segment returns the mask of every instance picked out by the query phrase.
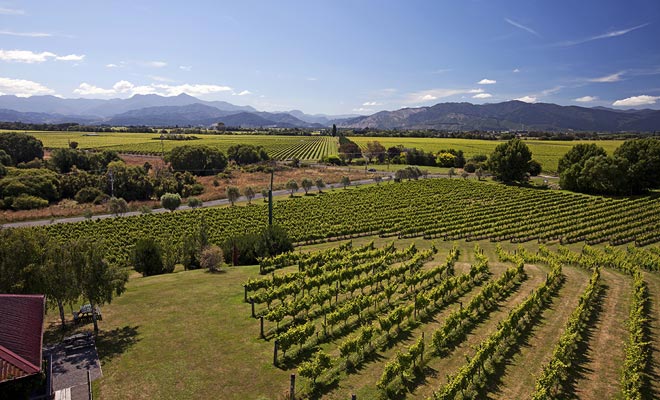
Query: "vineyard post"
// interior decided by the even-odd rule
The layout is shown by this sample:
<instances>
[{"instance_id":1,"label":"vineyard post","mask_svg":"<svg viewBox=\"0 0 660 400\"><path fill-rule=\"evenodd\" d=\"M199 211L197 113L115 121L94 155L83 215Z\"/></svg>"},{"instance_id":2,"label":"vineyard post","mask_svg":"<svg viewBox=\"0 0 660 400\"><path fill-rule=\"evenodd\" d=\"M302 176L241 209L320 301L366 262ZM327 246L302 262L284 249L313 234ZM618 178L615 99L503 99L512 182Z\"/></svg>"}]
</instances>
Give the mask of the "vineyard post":
<instances>
[{"instance_id":1,"label":"vineyard post","mask_svg":"<svg viewBox=\"0 0 660 400\"><path fill-rule=\"evenodd\" d=\"M248 302L248 298L247 296L248 290L247 286L244 286L244 302Z\"/></svg>"},{"instance_id":2,"label":"vineyard post","mask_svg":"<svg viewBox=\"0 0 660 400\"><path fill-rule=\"evenodd\" d=\"M262 314L260 317L260 336L265 339L264 330L264 318Z\"/></svg>"},{"instance_id":3,"label":"vineyard post","mask_svg":"<svg viewBox=\"0 0 660 400\"><path fill-rule=\"evenodd\" d=\"M351 400L357 400L357 396L356 394L352 394L351 396Z\"/></svg>"},{"instance_id":4,"label":"vineyard post","mask_svg":"<svg viewBox=\"0 0 660 400\"><path fill-rule=\"evenodd\" d=\"M250 299L251 307L252 318L256 318L255 312L254 299Z\"/></svg>"},{"instance_id":5,"label":"vineyard post","mask_svg":"<svg viewBox=\"0 0 660 400\"><path fill-rule=\"evenodd\" d=\"M274 342L273 362L273 366L277 366L277 356L279 344L279 340L278 342L277 338Z\"/></svg>"},{"instance_id":6,"label":"vineyard post","mask_svg":"<svg viewBox=\"0 0 660 400\"><path fill-rule=\"evenodd\" d=\"M295 400L295 374L291 374L290 377L290 400Z\"/></svg>"}]
</instances>

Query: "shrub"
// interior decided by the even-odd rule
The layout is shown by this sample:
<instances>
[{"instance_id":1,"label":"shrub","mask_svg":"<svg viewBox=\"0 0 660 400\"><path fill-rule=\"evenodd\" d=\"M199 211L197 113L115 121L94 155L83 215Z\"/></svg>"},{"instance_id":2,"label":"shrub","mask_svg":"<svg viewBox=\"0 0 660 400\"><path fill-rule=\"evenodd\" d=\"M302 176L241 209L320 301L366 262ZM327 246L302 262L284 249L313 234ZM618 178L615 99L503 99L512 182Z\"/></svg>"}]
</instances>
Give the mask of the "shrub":
<instances>
[{"instance_id":1,"label":"shrub","mask_svg":"<svg viewBox=\"0 0 660 400\"><path fill-rule=\"evenodd\" d=\"M466 163L463 168L464 170L465 171L469 173L473 173L476 171L477 167L473 162L470 161Z\"/></svg>"},{"instance_id":2,"label":"shrub","mask_svg":"<svg viewBox=\"0 0 660 400\"><path fill-rule=\"evenodd\" d=\"M48 201L44 199L38 197L25 194L21 194L13 199L12 208L19 210L27 210L34 209L43 208L48 206Z\"/></svg>"},{"instance_id":3,"label":"shrub","mask_svg":"<svg viewBox=\"0 0 660 400\"><path fill-rule=\"evenodd\" d=\"M84 187L75 194L74 199L79 203L90 203L94 201L99 196L103 195L103 192L97 188L93 187Z\"/></svg>"},{"instance_id":4,"label":"shrub","mask_svg":"<svg viewBox=\"0 0 660 400\"><path fill-rule=\"evenodd\" d=\"M109 212L115 215L121 215L125 214L128 210L128 206L126 200L119 198L113 197L108 200L108 208Z\"/></svg>"},{"instance_id":5,"label":"shrub","mask_svg":"<svg viewBox=\"0 0 660 400\"><path fill-rule=\"evenodd\" d=\"M203 204L202 200L201 200L198 198L194 197L190 197L189 199L188 197L188 206L192 208L197 208L202 206Z\"/></svg>"},{"instance_id":6,"label":"shrub","mask_svg":"<svg viewBox=\"0 0 660 400\"><path fill-rule=\"evenodd\" d=\"M225 260L235 265L247 265L256 264L259 258L270 256L293 250L293 243L287 233L283 228L276 226L269 226L258 232L250 233L233 237L225 241L222 245Z\"/></svg>"},{"instance_id":7,"label":"shrub","mask_svg":"<svg viewBox=\"0 0 660 400\"><path fill-rule=\"evenodd\" d=\"M167 159L171 164L173 169L177 171L188 171L197 175L212 175L224 170L227 166L227 158L223 153L216 149L206 146L180 146L173 149Z\"/></svg>"},{"instance_id":8,"label":"shrub","mask_svg":"<svg viewBox=\"0 0 660 400\"><path fill-rule=\"evenodd\" d=\"M138 240L131 254L131 260L134 268L137 272L142 273L143 276L149 276L163 273L163 264L160 246L151 238L144 238Z\"/></svg>"},{"instance_id":9,"label":"shrub","mask_svg":"<svg viewBox=\"0 0 660 400\"><path fill-rule=\"evenodd\" d=\"M224 263L224 258L223 253L221 248L215 245L211 245L203 249L200 258L200 264L201 268L207 269L211 272L217 272Z\"/></svg>"},{"instance_id":10,"label":"shrub","mask_svg":"<svg viewBox=\"0 0 660 400\"><path fill-rule=\"evenodd\" d=\"M173 193L167 193L162 195L160 199L162 207L169 210L169 211L173 211L177 209L181 204L181 198L179 194Z\"/></svg>"},{"instance_id":11,"label":"shrub","mask_svg":"<svg viewBox=\"0 0 660 400\"><path fill-rule=\"evenodd\" d=\"M12 162L17 164L24 162L28 162L36 158L43 159L43 145L41 141L32 136L21 133L11 132L0 135L0 149L4 150L11 158Z\"/></svg>"}]
</instances>

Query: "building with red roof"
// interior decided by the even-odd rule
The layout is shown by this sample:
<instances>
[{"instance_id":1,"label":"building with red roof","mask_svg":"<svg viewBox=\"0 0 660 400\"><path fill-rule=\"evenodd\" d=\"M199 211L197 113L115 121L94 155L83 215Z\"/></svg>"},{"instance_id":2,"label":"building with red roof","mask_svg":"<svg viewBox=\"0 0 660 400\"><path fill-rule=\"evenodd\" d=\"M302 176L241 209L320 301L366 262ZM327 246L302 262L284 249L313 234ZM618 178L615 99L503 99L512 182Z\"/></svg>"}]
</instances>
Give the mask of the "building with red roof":
<instances>
[{"instance_id":1,"label":"building with red roof","mask_svg":"<svg viewBox=\"0 0 660 400\"><path fill-rule=\"evenodd\" d=\"M42 347L45 305L45 295L20 295L0 294L0 388L7 382L32 376L42 372Z\"/></svg>"}]
</instances>

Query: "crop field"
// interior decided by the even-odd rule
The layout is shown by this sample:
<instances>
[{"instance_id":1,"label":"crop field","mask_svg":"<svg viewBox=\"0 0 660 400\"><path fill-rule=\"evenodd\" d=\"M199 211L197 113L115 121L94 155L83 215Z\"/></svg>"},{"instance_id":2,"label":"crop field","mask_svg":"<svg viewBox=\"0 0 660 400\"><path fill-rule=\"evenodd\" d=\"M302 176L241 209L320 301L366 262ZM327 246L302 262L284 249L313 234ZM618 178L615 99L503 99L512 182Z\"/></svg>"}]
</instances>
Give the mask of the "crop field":
<instances>
[{"instance_id":1,"label":"crop field","mask_svg":"<svg viewBox=\"0 0 660 400\"><path fill-rule=\"evenodd\" d=\"M660 246L660 202L652 196L624 199L606 198L508 186L463 179L432 179L337 190L275 203L275 218L300 245L296 251L261 260L259 266L225 267L222 273L191 271L129 280L127 292L105 307L98 347L105 376L94 385L97 396L104 399L143 398L208 398L208 394L224 399L288 399L289 376L296 374L296 399L346 399L355 393L358 399L436 399L659 398L660 348ZM104 238L111 247L111 258L123 260L137 238L147 235L174 242L206 223L211 243L266 224L266 206L256 205L155 214L46 227L49 233L64 240L81 236ZM52 330L57 330L57 313L51 313Z\"/></svg>"},{"instance_id":2,"label":"crop field","mask_svg":"<svg viewBox=\"0 0 660 400\"><path fill-rule=\"evenodd\" d=\"M467 159L475 155L489 155L501 141L445 138L409 138L387 137L351 137L351 139L361 147L366 149L366 143L370 141L377 141L387 148L399 145L406 147L411 147L433 152L450 149L462 150ZM525 141L533 155L533 158L540 162L544 172L556 172L559 159L575 145L582 143L594 143L604 148L609 155L624 142L620 140L586 141L555 141L527 140Z\"/></svg>"},{"instance_id":3,"label":"crop field","mask_svg":"<svg viewBox=\"0 0 660 400\"><path fill-rule=\"evenodd\" d=\"M205 145L216 148L224 152L231 146L237 144L247 144L263 146L271 157L280 160L295 158L302 160L317 160L329 154L337 154L338 143L336 138L324 136L290 136L268 135L195 135L200 139L187 141L167 140L159 141L160 134L136 133L97 133L92 134L85 132L35 132L26 132L41 140L45 148L59 148L68 147L70 142L75 141L80 149L114 150L124 153L153 154L160 155L163 151L167 153L175 147L186 145Z\"/></svg>"},{"instance_id":4,"label":"crop field","mask_svg":"<svg viewBox=\"0 0 660 400\"><path fill-rule=\"evenodd\" d=\"M386 183L376 186L326 191L322 194L274 202L274 217L276 222L288 230L294 241L301 243L321 242L356 235L379 235L384 238L393 237L475 241L480 240L523 242L551 242L619 245L623 244L646 245L660 242L660 202L654 195L628 199L605 198L547 190L514 187L458 178L454 179L429 179L398 183ZM209 237L217 244L232 236L267 225L267 205L262 203L241 207L200 209L187 212L142 215L49 226L45 228L52 235L63 240L80 237L103 238L108 242L112 256L123 260L138 238L150 235L159 240L177 243L188 234L195 234L203 220L210 228Z\"/></svg>"}]
</instances>

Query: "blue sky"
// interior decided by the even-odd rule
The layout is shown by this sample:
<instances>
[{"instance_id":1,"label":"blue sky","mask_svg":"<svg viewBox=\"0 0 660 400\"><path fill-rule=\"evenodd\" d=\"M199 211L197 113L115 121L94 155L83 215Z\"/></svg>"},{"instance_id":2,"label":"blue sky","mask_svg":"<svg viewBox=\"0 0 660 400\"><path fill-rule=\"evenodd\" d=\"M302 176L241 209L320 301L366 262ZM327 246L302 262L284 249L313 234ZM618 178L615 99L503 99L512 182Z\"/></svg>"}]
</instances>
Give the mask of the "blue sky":
<instances>
[{"instance_id":1,"label":"blue sky","mask_svg":"<svg viewBox=\"0 0 660 400\"><path fill-rule=\"evenodd\" d=\"M0 93L22 95L52 94L70 98L125 98L137 93L179 94L183 92L208 100L223 100L268 111L299 109L309 113L372 113L379 110L421 106L450 101L497 102L515 99L571 105L660 109L660 0L604 1L537 1L367 1L353 0L317 1L108 1L0 1Z\"/></svg>"}]
</instances>

